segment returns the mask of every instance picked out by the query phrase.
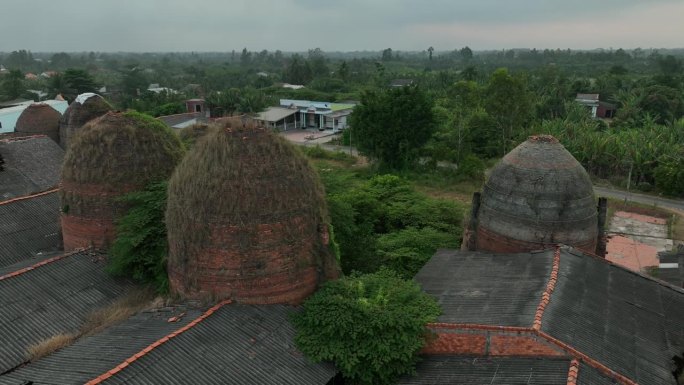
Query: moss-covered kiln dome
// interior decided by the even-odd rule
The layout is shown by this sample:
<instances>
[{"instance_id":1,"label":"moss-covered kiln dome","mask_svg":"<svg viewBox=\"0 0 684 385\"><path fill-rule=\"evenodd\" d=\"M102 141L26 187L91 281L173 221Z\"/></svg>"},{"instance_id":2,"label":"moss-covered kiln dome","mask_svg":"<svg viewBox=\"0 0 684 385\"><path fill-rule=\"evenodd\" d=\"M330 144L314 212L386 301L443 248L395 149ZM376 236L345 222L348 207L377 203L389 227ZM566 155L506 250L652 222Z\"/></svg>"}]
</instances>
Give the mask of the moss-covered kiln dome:
<instances>
[{"instance_id":1,"label":"moss-covered kiln dome","mask_svg":"<svg viewBox=\"0 0 684 385\"><path fill-rule=\"evenodd\" d=\"M93 93L85 93L78 96L69 106L60 120L59 129L59 143L62 148L66 149L72 136L82 127L88 122L93 119L99 117L112 110L111 105L100 96Z\"/></svg>"},{"instance_id":2,"label":"moss-covered kiln dome","mask_svg":"<svg viewBox=\"0 0 684 385\"><path fill-rule=\"evenodd\" d=\"M316 289L317 285L326 279L338 277L337 262L328 247L328 220L323 188L315 172L302 154L283 138L261 128L245 126L238 120L212 131L193 147L175 171L170 181L166 218L170 248L168 266L171 290L184 297L221 299L230 298L243 303L299 303Z\"/></svg>"},{"instance_id":3,"label":"moss-covered kiln dome","mask_svg":"<svg viewBox=\"0 0 684 385\"><path fill-rule=\"evenodd\" d=\"M589 252L595 252L598 233L596 202L591 181L586 171L572 155L553 136L541 135L531 137L511 151L492 170L483 190L477 221L477 249L496 252L521 252L544 248L559 243L576 247Z\"/></svg>"},{"instance_id":4,"label":"moss-covered kiln dome","mask_svg":"<svg viewBox=\"0 0 684 385\"><path fill-rule=\"evenodd\" d=\"M30 135L46 135L59 144L59 125L61 114L56 110L47 104L43 103L34 103L27 107L21 114L18 119L14 130L19 133L24 133Z\"/></svg>"},{"instance_id":5,"label":"moss-covered kiln dome","mask_svg":"<svg viewBox=\"0 0 684 385\"><path fill-rule=\"evenodd\" d=\"M152 182L168 178L183 155L183 149L179 139L171 130L162 123L150 117L134 112L121 113L111 112L84 125L80 133L74 137L66 153L62 169L62 187L60 192L62 208L62 226L65 250L91 246L105 248L112 243L115 233L114 219L123 213L125 206L116 199L126 193L142 189Z\"/></svg>"}]
</instances>

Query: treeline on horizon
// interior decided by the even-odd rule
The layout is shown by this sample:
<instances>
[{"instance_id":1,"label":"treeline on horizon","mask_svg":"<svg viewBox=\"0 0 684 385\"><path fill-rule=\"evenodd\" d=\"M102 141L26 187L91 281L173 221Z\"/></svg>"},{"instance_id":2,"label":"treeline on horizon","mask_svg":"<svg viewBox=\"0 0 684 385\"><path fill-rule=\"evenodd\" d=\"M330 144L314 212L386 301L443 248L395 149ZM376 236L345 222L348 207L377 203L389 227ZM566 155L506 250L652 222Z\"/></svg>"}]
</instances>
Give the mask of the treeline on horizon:
<instances>
[{"instance_id":1,"label":"treeline on horizon","mask_svg":"<svg viewBox=\"0 0 684 385\"><path fill-rule=\"evenodd\" d=\"M431 110L437 123L428 142L415 149L428 166L451 161L471 177L478 176L488 160L499 157L531 133L550 133L555 135L594 176L607 179L615 184L677 196L684 196L684 78L683 69L684 49L527 50L474 51L467 46L449 51L438 51L430 47L420 52L395 51L390 48L375 52L329 53L317 48L301 53L287 53L279 51L240 51L205 53L33 53L23 50L0 54L0 62L8 71L0 79L0 99L35 98L28 90L43 90L49 99L59 93L71 101L78 93L98 90L105 85L104 96L120 109L130 108L156 116L184 112L183 99L195 97L206 98L214 116L258 112L284 98L330 101L364 101L364 95L375 92L388 92L397 80L417 86L428 97ZM573 101L578 93L597 93L602 101L615 105L618 113L610 120L591 119L586 111ZM39 74L45 71L59 72L48 78L24 78L27 73ZM155 93L146 90L152 83L175 91ZM303 89L282 88L282 83L305 85Z\"/></svg>"}]
</instances>

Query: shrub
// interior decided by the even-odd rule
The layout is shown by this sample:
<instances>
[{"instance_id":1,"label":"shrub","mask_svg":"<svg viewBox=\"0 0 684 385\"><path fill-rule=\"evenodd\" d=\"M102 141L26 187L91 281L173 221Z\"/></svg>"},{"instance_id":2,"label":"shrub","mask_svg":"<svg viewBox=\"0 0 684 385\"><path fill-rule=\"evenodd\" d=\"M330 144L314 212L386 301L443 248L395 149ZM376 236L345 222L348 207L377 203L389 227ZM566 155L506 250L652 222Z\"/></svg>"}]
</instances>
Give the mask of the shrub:
<instances>
[{"instance_id":1,"label":"shrub","mask_svg":"<svg viewBox=\"0 0 684 385\"><path fill-rule=\"evenodd\" d=\"M158 182L150 185L144 190L127 194L120 199L130 207L127 214L117 220L117 236L110 250L110 261L108 269L113 275L130 277L140 282L152 284L158 291L163 293L168 291L168 278L166 268L166 261L168 250L166 226L164 220L167 196L168 182Z\"/></svg>"},{"instance_id":2,"label":"shrub","mask_svg":"<svg viewBox=\"0 0 684 385\"><path fill-rule=\"evenodd\" d=\"M413 373L418 359L418 352L424 345L428 336L426 324L435 321L441 310L433 298L422 292L416 283L400 279L396 274L387 270L382 270L376 273L365 275L355 275L326 283L321 289L304 303L302 312L294 314L292 320L297 332L295 341L299 349L310 359L316 362L332 360L346 379L362 384L390 384L400 375Z\"/></svg>"}]
</instances>

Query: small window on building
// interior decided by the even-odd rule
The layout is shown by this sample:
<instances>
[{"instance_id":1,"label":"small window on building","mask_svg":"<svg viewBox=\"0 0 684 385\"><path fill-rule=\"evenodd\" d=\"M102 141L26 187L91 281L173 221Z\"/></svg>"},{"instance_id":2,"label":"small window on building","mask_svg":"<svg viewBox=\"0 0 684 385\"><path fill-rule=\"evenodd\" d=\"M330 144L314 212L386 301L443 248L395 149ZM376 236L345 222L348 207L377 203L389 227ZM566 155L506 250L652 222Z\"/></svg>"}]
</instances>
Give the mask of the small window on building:
<instances>
[{"instance_id":1,"label":"small window on building","mask_svg":"<svg viewBox=\"0 0 684 385\"><path fill-rule=\"evenodd\" d=\"M201 112L201 105L195 105L195 111L197 112Z\"/></svg>"}]
</instances>

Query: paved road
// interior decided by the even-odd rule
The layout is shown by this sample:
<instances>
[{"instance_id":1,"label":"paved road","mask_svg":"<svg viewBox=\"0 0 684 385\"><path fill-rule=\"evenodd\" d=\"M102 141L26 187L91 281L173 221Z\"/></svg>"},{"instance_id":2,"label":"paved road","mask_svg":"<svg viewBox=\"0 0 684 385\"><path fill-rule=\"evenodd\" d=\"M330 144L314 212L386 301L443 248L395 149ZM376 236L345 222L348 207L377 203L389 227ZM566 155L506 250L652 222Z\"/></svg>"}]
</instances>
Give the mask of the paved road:
<instances>
[{"instance_id":1,"label":"paved road","mask_svg":"<svg viewBox=\"0 0 684 385\"><path fill-rule=\"evenodd\" d=\"M655 196L641 194L602 187L594 186L595 193L600 196L624 200L625 198L629 201L666 208L673 209L684 212L684 200L678 200L663 198Z\"/></svg>"}]
</instances>

